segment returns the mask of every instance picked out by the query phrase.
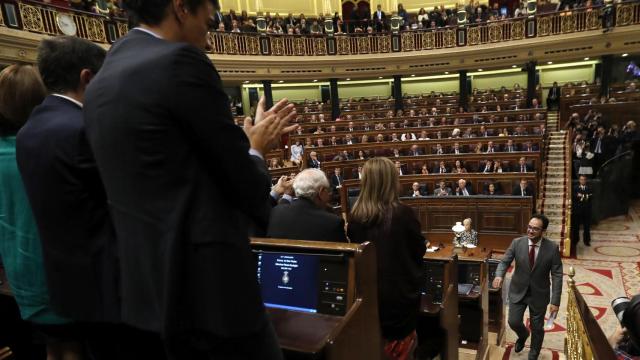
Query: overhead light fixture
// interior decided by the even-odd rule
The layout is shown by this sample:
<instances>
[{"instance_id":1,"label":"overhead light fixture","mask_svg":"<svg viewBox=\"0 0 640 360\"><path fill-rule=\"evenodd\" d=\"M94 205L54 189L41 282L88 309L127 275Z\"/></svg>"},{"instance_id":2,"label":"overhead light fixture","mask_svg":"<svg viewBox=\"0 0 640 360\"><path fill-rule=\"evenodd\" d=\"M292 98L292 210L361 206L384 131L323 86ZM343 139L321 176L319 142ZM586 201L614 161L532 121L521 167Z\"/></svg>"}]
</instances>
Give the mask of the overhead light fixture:
<instances>
[{"instance_id":1,"label":"overhead light fixture","mask_svg":"<svg viewBox=\"0 0 640 360\"><path fill-rule=\"evenodd\" d=\"M512 68L516 68L518 66L516 65L512 65Z\"/></svg>"},{"instance_id":2,"label":"overhead light fixture","mask_svg":"<svg viewBox=\"0 0 640 360\"><path fill-rule=\"evenodd\" d=\"M415 77L417 75L413 74L412 73L411 77Z\"/></svg>"},{"instance_id":3,"label":"overhead light fixture","mask_svg":"<svg viewBox=\"0 0 640 360\"><path fill-rule=\"evenodd\" d=\"M383 79L383 77L381 76L379 76L378 79Z\"/></svg>"},{"instance_id":4,"label":"overhead light fixture","mask_svg":"<svg viewBox=\"0 0 640 360\"><path fill-rule=\"evenodd\" d=\"M589 57L585 57L584 60L585 61L587 61L591 59Z\"/></svg>"},{"instance_id":5,"label":"overhead light fixture","mask_svg":"<svg viewBox=\"0 0 640 360\"><path fill-rule=\"evenodd\" d=\"M242 83L247 84L249 83L249 80L247 80Z\"/></svg>"},{"instance_id":6,"label":"overhead light fixture","mask_svg":"<svg viewBox=\"0 0 640 360\"><path fill-rule=\"evenodd\" d=\"M478 72L482 72L484 70L482 69L478 69Z\"/></svg>"},{"instance_id":7,"label":"overhead light fixture","mask_svg":"<svg viewBox=\"0 0 640 360\"><path fill-rule=\"evenodd\" d=\"M282 80L278 81L278 83L285 83L283 82L285 81Z\"/></svg>"},{"instance_id":8,"label":"overhead light fixture","mask_svg":"<svg viewBox=\"0 0 640 360\"><path fill-rule=\"evenodd\" d=\"M445 71L444 74L447 75L450 73L447 71Z\"/></svg>"},{"instance_id":9,"label":"overhead light fixture","mask_svg":"<svg viewBox=\"0 0 640 360\"><path fill-rule=\"evenodd\" d=\"M350 81L351 79L350 78L346 78L346 81Z\"/></svg>"},{"instance_id":10,"label":"overhead light fixture","mask_svg":"<svg viewBox=\"0 0 640 360\"><path fill-rule=\"evenodd\" d=\"M314 78L313 82L317 82L319 80L315 79Z\"/></svg>"},{"instance_id":11,"label":"overhead light fixture","mask_svg":"<svg viewBox=\"0 0 640 360\"><path fill-rule=\"evenodd\" d=\"M625 53L621 55L623 56L621 57L626 57L630 54L627 53Z\"/></svg>"},{"instance_id":12,"label":"overhead light fixture","mask_svg":"<svg viewBox=\"0 0 640 360\"><path fill-rule=\"evenodd\" d=\"M552 61L548 61L548 62L546 63L550 65L554 63Z\"/></svg>"}]
</instances>

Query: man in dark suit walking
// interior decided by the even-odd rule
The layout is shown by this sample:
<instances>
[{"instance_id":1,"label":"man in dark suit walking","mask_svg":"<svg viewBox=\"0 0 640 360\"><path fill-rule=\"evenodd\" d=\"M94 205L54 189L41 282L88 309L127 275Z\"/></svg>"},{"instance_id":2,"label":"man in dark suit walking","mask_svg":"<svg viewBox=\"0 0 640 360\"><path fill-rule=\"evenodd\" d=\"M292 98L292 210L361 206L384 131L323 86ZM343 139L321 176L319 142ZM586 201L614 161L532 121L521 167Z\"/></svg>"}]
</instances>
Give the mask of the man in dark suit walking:
<instances>
[{"instance_id":1,"label":"man in dark suit walking","mask_svg":"<svg viewBox=\"0 0 640 360\"><path fill-rule=\"evenodd\" d=\"M572 243L577 244L580 239L579 232L580 234L580 225L583 225L583 239L585 246L590 246L591 203L592 191L591 187L587 183L587 179L586 175L579 175L579 184L574 187L573 192L573 199L572 203L573 207L572 212L572 236L571 234Z\"/></svg>"},{"instance_id":2,"label":"man in dark suit walking","mask_svg":"<svg viewBox=\"0 0 640 360\"><path fill-rule=\"evenodd\" d=\"M382 12L381 5L379 4L377 5L377 9L373 14L373 19L372 19L375 25L376 32L380 32L384 30L385 28L386 19L386 15L383 10Z\"/></svg>"},{"instance_id":3,"label":"man in dark suit walking","mask_svg":"<svg viewBox=\"0 0 640 360\"><path fill-rule=\"evenodd\" d=\"M272 210L267 233L267 237L303 240L329 241L346 242L344 223L342 218L327 211L328 204L331 199L331 189L325 174L319 169L306 169L297 175L294 181L293 186L297 199L290 205L278 205Z\"/></svg>"},{"instance_id":4,"label":"man in dark suit walking","mask_svg":"<svg viewBox=\"0 0 640 360\"><path fill-rule=\"evenodd\" d=\"M254 260L249 247L248 228L266 229L270 207L269 196L271 181L263 157L277 142L282 134L288 133L298 126L286 126L295 113L284 98L268 111L264 111L264 98L258 103L254 125L246 124L244 130L234 124L229 105L218 72L204 52L216 1L194 0L125 1L126 12L140 24L111 47L101 70L87 89L84 110L87 133L105 188L114 225L118 238L122 296L122 318L128 324L163 335L169 359L232 358L255 359L281 359L282 355L264 309L256 277Z\"/></svg>"},{"instance_id":5,"label":"man in dark suit walking","mask_svg":"<svg viewBox=\"0 0 640 360\"><path fill-rule=\"evenodd\" d=\"M530 325L532 338L528 360L534 360L538 358L544 338L544 319L547 305L549 305L549 315L558 314L562 289L562 278L563 274L561 258L557 244L543 236L549 222L545 215L537 214L530 219L527 229L527 235L513 240L496 270L496 276L492 284L495 289L502 286L504 276L508 268L515 259L515 269L509 286L509 307L508 324L519 335L513 350L518 353L522 350L529 333L523 322L524 313L528 306L530 317Z\"/></svg>"}]
</instances>

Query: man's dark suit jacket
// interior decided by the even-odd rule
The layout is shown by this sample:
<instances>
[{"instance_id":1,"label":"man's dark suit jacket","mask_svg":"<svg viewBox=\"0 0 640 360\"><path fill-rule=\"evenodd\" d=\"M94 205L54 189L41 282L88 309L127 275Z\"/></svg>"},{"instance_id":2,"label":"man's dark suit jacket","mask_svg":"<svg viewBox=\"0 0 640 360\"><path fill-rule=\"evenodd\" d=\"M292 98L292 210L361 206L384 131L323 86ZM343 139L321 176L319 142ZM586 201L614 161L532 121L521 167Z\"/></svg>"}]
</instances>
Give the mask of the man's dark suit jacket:
<instances>
[{"instance_id":1,"label":"man's dark suit jacket","mask_svg":"<svg viewBox=\"0 0 640 360\"><path fill-rule=\"evenodd\" d=\"M342 175L340 175L339 180L335 173L331 176L330 186L331 185L332 190L336 191L337 186L341 185L344 181L344 179Z\"/></svg>"},{"instance_id":2,"label":"man's dark suit jacket","mask_svg":"<svg viewBox=\"0 0 640 360\"><path fill-rule=\"evenodd\" d=\"M582 191L580 184L576 184L573 189L573 197L572 204L574 209L579 211L582 210L590 210L591 206L591 201L593 193L592 189L589 185L585 185L585 189ZM578 197L578 192L586 196L582 198Z\"/></svg>"},{"instance_id":3,"label":"man's dark suit jacket","mask_svg":"<svg viewBox=\"0 0 640 360\"><path fill-rule=\"evenodd\" d=\"M458 187L456 187L456 189L454 192L455 195L460 196L464 196L463 193L463 191ZM466 189L469 195L474 195L474 194L470 186L467 183L466 188Z\"/></svg>"},{"instance_id":4,"label":"man's dark suit jacket","mask_svg":"<svg viewBox=\"0 0 640 360\"><path fill-rule=\"evenodd\" d=\"M503 277L511 264L515 259L515 267L509 287L509 302L518 303L530 292L532 304L539 309L543 309L550 303L559 307L561 298L563 269L558 245L549 239L543 238L538 242L539 248L533 269L529 265L529 248L527 236L514 239L504 255L496 270L496 277Z\"/></svg>"},{"instance_id":5,"label":"man's dark suit jacket","mask_svg":"<svg viewBox=\"0 0 640 360\"><path fill-rule=\"evenodd\" d=\"M513 188L512 193L513 196L522 196L522 193L520 185L518 184ZM528 186L525 189L525 195L523 196L530 196L535 197L535 194L533 189L530 185L526 185Z\"/></svg>"},{"instance_id":6,"label":"man's dark suit jacket","mask_svg":"<svg viewBox=\"0 0 640 360\"><path fill-rule=\"evenodd\" d=\"M304 198L299 198L290 204L282 204L275 207L272 211L267 232L267 236L273 238L278 238L302 240L329 241L346 242L344 224L344 220L338 216L316 206L311 200Z\"/></svg>"},{"instance_id":7,"label":"man's dark suit jacket","mask_svg":"<svg viewBox=\"0 0 640 360\"><path fill-rule=\"evenodd\" d=\"M78 321L119 321L119 313L115 237L108 210L107 200L97 167L85 133L82 109L70 100L50 95L32 113L28 121L17 136L17 161L40 235L51 304L55 311L62 315Z\"/></svg>"},{"instance_id":8,"label":"man's dark suit jacket","mask_svg":"<svg viewBox=\"0 0 640 360\"><path fill-rule=\"evenodd\" d=\"M248 225L264 229L268 223L270 178L263 159L249 155L250 144L242 129L234 124L220 78L212 63L202 51L188 44L167 42L139 30L133 30L111 47L102 68L87 89L84 109L87 132L105 187L118 240L122 281L122 312L124 321L139 328L168 335L185 330L197 330L224 337L242 336L262 329L267 323L256 275L254 258L249 248Z\"/></svg>"}]
</instances>

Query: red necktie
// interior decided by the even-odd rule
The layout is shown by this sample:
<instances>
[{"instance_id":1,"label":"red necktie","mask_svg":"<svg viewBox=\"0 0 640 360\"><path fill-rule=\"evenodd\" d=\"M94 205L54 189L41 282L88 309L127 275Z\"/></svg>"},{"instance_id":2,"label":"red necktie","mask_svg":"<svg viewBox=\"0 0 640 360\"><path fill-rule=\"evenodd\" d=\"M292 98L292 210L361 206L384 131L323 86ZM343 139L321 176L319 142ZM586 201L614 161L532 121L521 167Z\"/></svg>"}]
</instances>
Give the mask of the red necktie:
<instances>
[{"instance_id":1,"label":"red necktie","mask_svg":"<svg viewBox=\"0 0 640 360\"><path fill-rule=\"evenodd\" d=\"M530 265L530 269L533 269L535 262L535 251L536 245L530 245L529 258Z\"/></svg>"}]
</instances>

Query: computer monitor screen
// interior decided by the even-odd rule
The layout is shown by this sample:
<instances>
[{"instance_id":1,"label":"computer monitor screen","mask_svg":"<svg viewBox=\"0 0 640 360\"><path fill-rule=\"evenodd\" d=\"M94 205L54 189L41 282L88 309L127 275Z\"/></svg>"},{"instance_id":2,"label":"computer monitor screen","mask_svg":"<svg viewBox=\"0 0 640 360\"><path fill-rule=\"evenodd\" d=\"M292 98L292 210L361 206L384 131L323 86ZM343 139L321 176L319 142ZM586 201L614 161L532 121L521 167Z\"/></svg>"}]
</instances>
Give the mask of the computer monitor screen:
<instances>
[{"instance_id":1,"label":"computer monitor screen","mask_svg":"<svg viewBox=\"0 0 640 360\"><path fill-rule=\"evenodd\" d=\"M500 8L500 15L502 16L506 16L504 17L508 16L508 11L507 7L504 7L504 6Z\"/></svg>"},{"instance_id":2,"label":"computer monitor screen","mask_svg":"<svg viewBox=\"0 0 640 360\"><path fill-rule=\"evenodd\" d=\"M314 255L289 253L265 252L257 252L257 275L261 288L262 295L265 306L314 313L318 312L318 285L319 257Z\"/></svg>"}]
</instances>

